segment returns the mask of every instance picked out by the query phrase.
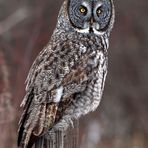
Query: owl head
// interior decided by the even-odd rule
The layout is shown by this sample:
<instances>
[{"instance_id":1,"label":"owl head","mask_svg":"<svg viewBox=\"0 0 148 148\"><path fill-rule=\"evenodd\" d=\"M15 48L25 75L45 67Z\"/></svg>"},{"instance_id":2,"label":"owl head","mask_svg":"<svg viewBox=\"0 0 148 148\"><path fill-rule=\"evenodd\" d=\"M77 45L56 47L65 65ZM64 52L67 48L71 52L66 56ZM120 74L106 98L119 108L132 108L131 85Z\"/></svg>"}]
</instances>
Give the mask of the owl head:
<instances>
[{"instance_id":1,"label":"owl head","mask_svg":"<svg viewBox=\"0 0 148 148\"><path fill-rule=\"evenodd\" d=\"M111 30L113 26L115 14L114 12L114 8L113 1L111 0L65 0L65 1L61 9L59 16L59 22L60 30L63 25L63 29L67 29L74 30L81 33L93 33L98 35L106 33L110 33Z\"/></svg>"},{"instance_id":2,"label":"owl head","mask_svg":"<svg viewBox=\"0 0 148 148\"><path fill-rule=\"evenodd\" d=\"M113 23L114 11L113 4L112 0L69 0L68 3L68 16L71 23L77 31L87 33L94 33L99 34L105 32L111 27Z\"/></svg>"}]
</instances>

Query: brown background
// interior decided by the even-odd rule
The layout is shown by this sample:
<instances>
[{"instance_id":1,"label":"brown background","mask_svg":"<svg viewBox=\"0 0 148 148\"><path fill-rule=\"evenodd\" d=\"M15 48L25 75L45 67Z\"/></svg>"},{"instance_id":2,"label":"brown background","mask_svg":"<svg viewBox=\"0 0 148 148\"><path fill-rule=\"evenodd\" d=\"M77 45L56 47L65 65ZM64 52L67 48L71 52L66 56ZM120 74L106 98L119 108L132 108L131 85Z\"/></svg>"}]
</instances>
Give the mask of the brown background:
<instances>
[{"instance_id":1,"label":"brown background","mask_svg":"<svg viewBox=\"0 0 148 148\"><path fill-rule=\"evenodd\" d=\"M109 72L107 78L104 95L100 106L97 111L86 116L80 120L80 148L148 148L148 75L148 0L115 0L116 12L116 22L110 39L109 58ZM49 40L55 25L57 16L62 0L0 0L0 148L16 148L16 134L18 126L18 121L20 116L21 110L19 106L25 93L25 87L24 82L31 64L39 52L46 44Z\"/></svg>"}]
</instances>

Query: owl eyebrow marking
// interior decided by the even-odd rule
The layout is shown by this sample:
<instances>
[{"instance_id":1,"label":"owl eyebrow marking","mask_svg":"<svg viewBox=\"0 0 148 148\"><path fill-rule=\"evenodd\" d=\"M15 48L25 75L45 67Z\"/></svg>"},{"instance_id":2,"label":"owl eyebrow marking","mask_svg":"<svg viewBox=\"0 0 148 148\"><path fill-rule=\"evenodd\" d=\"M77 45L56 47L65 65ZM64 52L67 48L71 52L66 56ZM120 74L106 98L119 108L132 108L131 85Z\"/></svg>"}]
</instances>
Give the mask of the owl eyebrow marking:
<instances>
[{"instance_id":1,"label":"owl eyebrow marking","mask_svg":"<svg viewBox=\"0 0 148 148\"><path fill-rule=\"evenodd\" d=\"M102 2L98 2L97 4L97 8L103 5L103 3Z\"/></svg>"},{"instance_id":2,"label":"owl eyebrow marking","mask_svg":"<svg viewBox=\"0 0 148 148\"><path fill-rule=\"evenodd\" d=\"M61 98L63 94L63 87L62 86L56 90L56 95L54 99L55 104L56 103L60 102Z\"/></svg>"},{"instance_id":3,"label":"owl eyebrow marking","mask_svg":"<svg viewBox=\"0 0 148 148\"><path fill-rule=\"evenodd\" d=\"M88 2L82 2L82 5L86 6L85 7L89 6Z\"/></svg>"}]
</instances>

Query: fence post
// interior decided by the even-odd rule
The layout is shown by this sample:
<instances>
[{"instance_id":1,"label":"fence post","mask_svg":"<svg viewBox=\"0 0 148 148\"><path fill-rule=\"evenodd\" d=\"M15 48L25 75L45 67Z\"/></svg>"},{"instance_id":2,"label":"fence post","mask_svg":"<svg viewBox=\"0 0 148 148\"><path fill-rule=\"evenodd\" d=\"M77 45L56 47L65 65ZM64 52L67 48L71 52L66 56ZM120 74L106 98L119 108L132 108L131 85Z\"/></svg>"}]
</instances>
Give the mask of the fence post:
<instances>
[{"instance_id":1,"label":"fence post","mask_svg":"<svg viewBox=\"0 0 148 148\"><path fill-rule=\"evenodd\" d=\"M58 131L56 131L56 135L55 138L56 139L52 138L53 140L52 140L49 138L47 137L46 139L44 136L39 139L35 144L35 148L78 148L79 140L79 122L80 121L76 120L74 122L74 127L69 127L69 128L65 133L65 134L62 133Z\"/></svg>"}]
</instances>

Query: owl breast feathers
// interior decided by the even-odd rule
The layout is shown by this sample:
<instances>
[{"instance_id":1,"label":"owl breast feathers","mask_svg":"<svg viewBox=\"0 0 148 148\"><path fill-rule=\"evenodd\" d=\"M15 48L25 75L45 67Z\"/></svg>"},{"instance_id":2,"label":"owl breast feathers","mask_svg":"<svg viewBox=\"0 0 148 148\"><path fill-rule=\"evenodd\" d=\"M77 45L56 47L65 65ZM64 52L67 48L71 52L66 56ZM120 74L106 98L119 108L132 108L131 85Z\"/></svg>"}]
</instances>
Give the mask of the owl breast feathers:
<instances>
[{"instance_id":1,"label":"owl breast feathers","mask_svg":"<svg viewBox=\"0 0 148 148\"><path fill-rule=\"evenodd\" d=\"M24 109L19 125L18 140L18 146L25 148L30 148L37 138L47 133L48 130L57 129L64 125L65 130L73 119L76 119L96 109L99 104L103 92L104 84L107 72L107 63L108 59L107 56L108 40L109 34L113 24L114 19L113 2L108 0L107 2L98 0L92 0L89 2L83 2L71 0L66 0L62 6L58 19L58 23L49 43L40 53L37 57L31 68L26 81L27 84L26 89L26 94L21 105ZM107 18L101 18L105 25L103 25L100 18L92 18L96 16L88 14L93 4L95 11L109 11L104 14ZM84 20L82 21L77 18L79 14ZM73 11L80 11L76 16L75 16ZM85 11L87 12L81 16L81 11ZM72 9L75 5L75 10Z\"/></svg>"}]
</instances>

